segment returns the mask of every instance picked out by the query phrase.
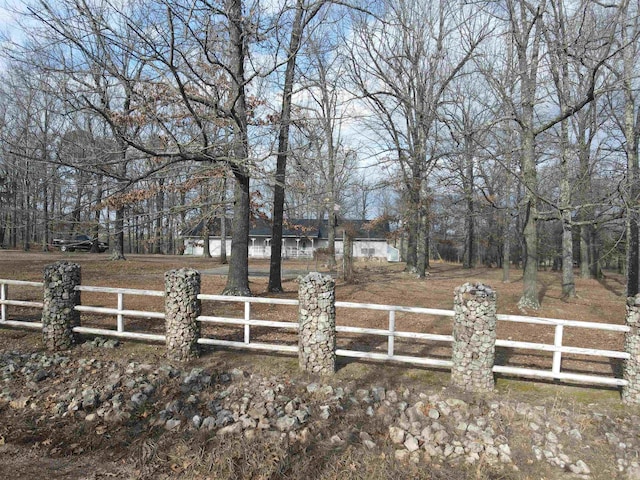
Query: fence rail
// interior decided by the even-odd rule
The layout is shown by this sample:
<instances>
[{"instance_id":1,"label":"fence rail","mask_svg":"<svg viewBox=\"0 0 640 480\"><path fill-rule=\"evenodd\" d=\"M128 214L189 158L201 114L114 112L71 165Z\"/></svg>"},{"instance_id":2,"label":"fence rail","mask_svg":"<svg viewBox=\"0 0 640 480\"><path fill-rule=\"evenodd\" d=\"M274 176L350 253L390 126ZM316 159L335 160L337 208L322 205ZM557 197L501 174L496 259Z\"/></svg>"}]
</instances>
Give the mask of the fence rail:
<instances>
[{"instance_id":1,"label":"fence rail","mask_svg":"<svg viewBox=\"0 0 640 480\"><path fill-rule=\"evenodd\" d=\"M554 343L550 344L497 339L496 347L529 351L549 352L553 354L551 368L547 370L495 364L493 371L500 374L580 382L610 386L625 386L628 382L624 379L601 375L589 375L562 371L563 356L567 354L623 360L631 358L628 352L563 345L565 328L589 329L623 334L631 330L628 326L570 320L497 314L498 322L523 323L554 327ZM396 339L406 339L451 344L454 340L453 335L397 330L397 312L449 318L455 317L453 310L336 301L335 309L352 309L387 312L387 328L368 328L338 324L335 331L339 334L368 335L386 337L386 352L355 350L340 348L336 350L336 355L344 357L389 361L442 368L452 368L452 360L397 354ZM245 307L242 317L236 318L228 316L200 315L195 319L203 324L236 325L243 328L243 341L235 341L204 337L197 340L198 344L288 353L298 353L298 346L254 341L251 336L251 327L262 327L298 331L298 321L274 321L257 318L253 315L252 304L299 306L299 300L255 297L232 297L219 295L199 294L197 298L203 302L223 302L241 304ZM165 341L165 335L150 333L126 331L126 318L166 319L163 312L125 308L125 298L131 296L164 297L164 291L91 286L76 286L79 292L103 293L116 295L114 307L79 305L75 307L78 312L114 316L116 320L115 329L78 326L73 329L76 333L151 341ZM43 283L0 279L1 326L41 329L43 323L9 320L7 306L41 308L44 302L10 299L8 286L33 287L43 288Z\"/></svg>"},{"instance_id":2,"label":"fence rail","mask_svg":"<svg viewBox=\"0 0 640 480\"><path fill-rule=\"evenodd\" d=\"M82 286L75 287L76 291L85 292L115 294L117 297L117 306L114 308L93 306L79 305L75 307L75 311L116 316L116 332L120 338L162 340L159 335L153 335L134 332L125 332L125 317L151 318L158 319L165 319L165 314L161 312L145 311L125 309L125 295L145 296L156 297L164 297L164 291L121 288L108 287ZM101 333L96 333L92 331L82 331L82 327L76 327L75 331L79 333L106 335L112 335L111 330L100 329Z\"/></svg>"},{"instance_id":3,"label":"fence rail","mask_svg":"<svg viewBox=\"0 0 640 480\"><path fill-rule=\"evenodd\" d=\"M17 322L8 320L7 310L7 306L16 306L38 308L43 308L43 302L37 301L9 300L8 295L8 286L34 287L39 288L43 288L43 282L23 281L18 280L0 279L0 321L2 325L19 327L26 323L29 324L24 326L27 328L42 328L42 324L33 322Z\"/></svg>"}]
</instances>

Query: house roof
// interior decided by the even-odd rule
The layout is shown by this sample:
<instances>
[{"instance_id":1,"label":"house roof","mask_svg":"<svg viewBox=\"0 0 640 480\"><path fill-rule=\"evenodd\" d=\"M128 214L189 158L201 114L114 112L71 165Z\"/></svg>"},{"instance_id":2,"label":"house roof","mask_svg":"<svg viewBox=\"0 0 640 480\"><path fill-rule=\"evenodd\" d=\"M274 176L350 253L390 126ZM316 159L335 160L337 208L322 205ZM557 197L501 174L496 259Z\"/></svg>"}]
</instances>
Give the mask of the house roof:
<instances>
[{"instance_id":1,"label":"house roof","mask_svg":"<svg viewBox=\"0 0 640 480\"><path fill-rule=\"evenodd\" d=\"M336 238L341 238L345 229L354 233L356 238L385 239L390 230L388 221L375 222L364 219L344 219L338 221L336 228ZM328 220L306 219L285 219L283 227L283 238L305 238L328 239ZM260 218L251 221L250 236L266 238L271 238L272 222L266 219ZM201 220L196 226L184 232L184 236L197 237L202 235L203 223ZM210 230L210 236L219 236L219 226ZM227 229L230 235L230 224Z\"/></svg>"},{"instance_id":2,"label":"house roof","mask_svg":"<svg viewBox=\"0 0 640 480\"><path fill-rule=\"evenodd\" d=\"M314 219L285 219L283 226L283 237L289 237L326 238L321 235L326 234L326 221L322 222ZM250 236L271 237L272 227L271 221L260 218L251 223Z\"/></svg>"},{"instance_id":3,"label":"house roof","mask_svg":"<svg viewBox=\"0 0 640 480\"><path fill-rule=\"evenodd\" d=\"M351 231L354 235L355 238L385 239L390 232L389 222L386 220L381 221L361 219L344 219L337 224L336 231L336 236L342 236L344 230Z\"/></svg>"}]
</instances>

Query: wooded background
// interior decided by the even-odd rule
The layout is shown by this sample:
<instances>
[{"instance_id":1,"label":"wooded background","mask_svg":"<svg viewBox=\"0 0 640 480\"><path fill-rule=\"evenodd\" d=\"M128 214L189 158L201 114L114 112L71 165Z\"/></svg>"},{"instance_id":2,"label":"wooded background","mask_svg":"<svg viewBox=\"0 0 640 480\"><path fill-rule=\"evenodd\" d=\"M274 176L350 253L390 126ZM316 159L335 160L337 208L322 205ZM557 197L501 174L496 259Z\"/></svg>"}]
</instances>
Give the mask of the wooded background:
<instances>
[{"instance_id":1,"label":"wooded background","mask_svg":"<svg viewBox=\"0 0 640 480\"><path fill-rule=\"evenodd\" d=\"M497 0L493 1L347 0L121 0L42 0L15 5L15 24L6 29L2 44L3 69L0 89L0 246L12 248L47 248L53 238L83 233L110 240L113 259L124 259L127 253L182 253L181 235L199 222L232 239L227 294L249 294L247 246L251 218L262 216L273 221L270 291L281 291L279 239L286 218L368 219L392 222L392 242L401 248L408 270L424 278L431 258L502 267L506 281L512 265L524 268L523 308L538 308L537 270L541 267L563 269L563 294L575 296L574 274L596 278L604 267L626 271L628 295L638 293L640 244L638 215L640 111L639 2ZM232 219L230 232L219 231L224 218ZM333 260L333 240L330 233L329 259Z\"/></svg>"}]
</instances>

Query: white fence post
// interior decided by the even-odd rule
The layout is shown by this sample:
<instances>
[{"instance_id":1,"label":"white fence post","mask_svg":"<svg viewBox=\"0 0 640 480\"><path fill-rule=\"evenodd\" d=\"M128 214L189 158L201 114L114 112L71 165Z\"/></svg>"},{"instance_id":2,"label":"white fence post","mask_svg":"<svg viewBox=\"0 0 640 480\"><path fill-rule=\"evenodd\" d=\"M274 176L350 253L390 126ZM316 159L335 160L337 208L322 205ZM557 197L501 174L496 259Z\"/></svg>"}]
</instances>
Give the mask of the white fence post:
<instances>
[{"instance_id":1,"label":"white fence post","mask_svg":"<svg viewBox=\"0 0 640 480\"><path fill-rule=\"evenodd\" d=\"M124 332L124 317L122 313L124 309L124 294L120 292L117 295L117 308L119 312L117 316L117 331L120 333Z\"/></svg>"},{"instance_id":2,"label":"white fence post","mask_svg":"<svg viewBox=\"0 0 640 480\"><path fill-rule=\"evenodd\" d=\"M395 310L389 310L389 325L388 348L388 354L391 358L394 354L395 326Z\"/></svg>"},{"instance_id":3,"label":"white fence post","mask_svg":"<svg viewBox=\"0 0 640 480\"><path fill-rule=\"evenodd\" d=\"M554 343L555 350L553 354L552 367L552 373L557 374L561 372L562 353L561 351L563 340L563 325L560 324L555 326ZM555 378L560 379L560 376Z\"/></svg>"},{"instance_id":4,"label":"white fence post","mask_svg":"<svg viewBox=\"0 0 640 480\"><path fill-rule=\"evenodd\" d=\"M0 283L0 300L4 302L8 297L7 290L8 286L4 283ZM0 321L5 322L7 321L7 310L6 306L3 302L0 306Z\"/></svg>"},{"instance_id":5,"label":"white fence post","mask_svg":"<svg viewBox=\"0 0 640 480\"><path fill-rule=\"evenodd\" d=\"M246 322L250 321L251 317L251 306L250 302L246 301L244 305L245 306L244 311L244 318ZM244 343L249 345L250 341L250 327L249 323L245 323L244 328Z\"/></svg>"}]
</instances>

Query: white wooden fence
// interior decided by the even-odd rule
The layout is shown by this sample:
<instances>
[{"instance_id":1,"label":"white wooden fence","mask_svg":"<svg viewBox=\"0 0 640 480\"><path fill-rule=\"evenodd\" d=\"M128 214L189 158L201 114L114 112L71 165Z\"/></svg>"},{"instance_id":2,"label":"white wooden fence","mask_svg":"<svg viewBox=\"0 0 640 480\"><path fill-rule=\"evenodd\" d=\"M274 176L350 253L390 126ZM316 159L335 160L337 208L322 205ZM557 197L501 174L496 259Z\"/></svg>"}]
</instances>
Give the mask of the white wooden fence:
<instances>
[{"instance_id":1,"label":"white wooden fence","mask_svg":"<svg viewBox=\"0 0 640 480\"><path fill-rule=\"evenodd\" d=\"M43 307L43 302L37 301L9 300L8 295L8 286L30 287L39 288L41 293L43 286L43 282L37 282L0 279L0 325L5 326L38 329L42 329L42 322L36 322L12 321L8 319L7 306L15 306L35 308L41 310Z\"/></svg>"},{"instance_id":2,"label":"white wooden fence","mask_svg":"<svg viewBox=\"0 0 640 480\"><path fill-rule=\"evenodd\" d=\"M497 321L553 326L555 330L554 344L547 344L497 339L496 346L519 350L553 352L551 369L546 370L499 365L493 367L493 372L510 375L569 381L608 386L623 386L627 384L626 380L609 376L580 374L561 371L563 354L603 357L610 359L628 359L630 354L620 351L576 347L563 345L564 328L575 328L614 332L622 335L630 330L628 326L600 323L498 314ZM340 333L382 336L386 337L387 353L344 349L336 349L337 356L398 362L444 368L451 368L452 364L450 360L396 354L395 340L401 338L453 343L453 335L445 335L396 330L396 312L445 317L454 317L454 312L449 310L347 302L336 302L336 308L382 311L388 312L388 327L383 329L366 328L340 325L336 327L338 338ZM245 304L243 318L201 315L196 319L203 323L243 326L244 331L243 342L204 337L198 340L199 344L290 353L296 353L299 348L295 345L256 342L251 340L251 326L291 330L298 330L298 324L295 318L288 322L252 318L252 304L263 304L297 306L299 300L253 297L233 297L218 295L201 294L197 297L203 302L228 302ZM80 305L75 308L82 313L92 313L115 316L115 329L83 327L73 327L77 333L152 341L165 341L165 335L127 331L125 318L139 318L163 320L165 316L163 312L125 309L125 295L164 297L164 291L88 286L78 286L78 290L85 292L115 294L115 308L85 305ZM42 309L42 302L9 299L10 286L43 288L43 283L0 279L0 326L42 329L42 323L9 320L7 306L15 306Z\"/></svg>"}]
</instances>

